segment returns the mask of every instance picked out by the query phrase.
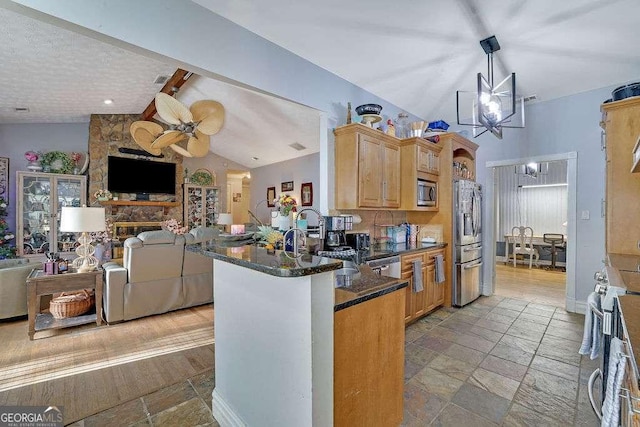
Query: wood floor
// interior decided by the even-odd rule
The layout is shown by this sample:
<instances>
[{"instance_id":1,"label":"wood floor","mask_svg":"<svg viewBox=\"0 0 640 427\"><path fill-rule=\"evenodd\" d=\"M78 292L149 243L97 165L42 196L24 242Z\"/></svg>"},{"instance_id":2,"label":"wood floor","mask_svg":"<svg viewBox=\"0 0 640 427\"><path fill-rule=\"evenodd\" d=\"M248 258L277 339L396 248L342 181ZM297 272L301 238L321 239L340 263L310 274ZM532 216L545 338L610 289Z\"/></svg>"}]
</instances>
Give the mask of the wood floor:
<instances>
[{"instance_id":1,"label":"wood floor","mask_svg":"<svg viewBox=\"0 0 640 427\"><path fill-rule=\"evenodd\" d=\"M506 264L500 262L496 264L496 277L495 294L510 298L521 299L536 303L552 305L561 308L565 308L566 278L566 273L558 270L552 271L536 268L529 269L527 265L518 265L514 268L512 264Z\"/></svg>"},{"instance_id":2,"label":"wood floor","mask_svg":"<svg viewBox=\"0 0 640 427\"><path fill-rule=\"evenodd\" d=\"M212 369L214 362L213 305L207 305L122 323L98 327L91 325L37 334L34 342L28 339L26 319L0 323L0 406L12 405L63 406L66 425L181 382ZM564 308L566 274L498 263L496 267L496 295Z\"/></svg>"},{"instance_id":3,"label":"wood floor","mask_svg":"<svg viewBox=\"0 0 640 427\"><path fill-rule=\"evenodd\" d=\"M213 306L210 304L165 314L112 325L77 327L52 332L55 336L29 340L26 320L0 322L0 336L2 340L0 354L0 405L25 405L64 406L65 425L192 377L213 368L214 360Z\"/></svg>"}]
</instances>

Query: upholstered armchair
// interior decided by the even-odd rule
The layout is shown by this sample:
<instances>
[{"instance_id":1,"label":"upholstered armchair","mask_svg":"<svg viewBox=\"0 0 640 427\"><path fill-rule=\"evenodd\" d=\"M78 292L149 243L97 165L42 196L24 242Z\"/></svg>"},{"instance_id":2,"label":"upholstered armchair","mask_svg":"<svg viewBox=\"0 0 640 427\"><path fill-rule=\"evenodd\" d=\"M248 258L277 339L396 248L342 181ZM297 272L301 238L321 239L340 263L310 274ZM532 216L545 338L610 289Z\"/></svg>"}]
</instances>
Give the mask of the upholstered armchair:
<instances>
[{"instance_id":1,"label":"upholstered armchair","mask_svg":"<svg viewBox=\"0 0 640 427\"><path fill-rule=\"evenodd\" d=\"M27 314L27 294L26 279L30 272L40 264L30 264L28 259L24 258L18 259L9 259L0 261L0 319L5 319L19 316L23 316Z\"/></svg>"}]
</instances>

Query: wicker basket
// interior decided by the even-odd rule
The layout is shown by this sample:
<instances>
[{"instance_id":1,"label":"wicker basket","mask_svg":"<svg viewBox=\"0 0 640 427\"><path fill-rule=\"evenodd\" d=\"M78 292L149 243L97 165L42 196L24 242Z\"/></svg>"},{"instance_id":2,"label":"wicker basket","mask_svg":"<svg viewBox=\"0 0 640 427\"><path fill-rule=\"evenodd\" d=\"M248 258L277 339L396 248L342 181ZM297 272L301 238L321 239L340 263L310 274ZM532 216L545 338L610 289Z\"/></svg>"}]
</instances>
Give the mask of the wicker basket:
<instances>
[{"instance_id":1,"label":"wicker basket","mask_svg":"<svg viewBox=\"0 0 640 427\"><path fill-rule=\"evenodd\" d=\"M81 290L73 292L62 293L57 297L52 299L50 303L50 311L55 319L62 319L70 317L78 316L85 313L90 310L94 302L94 295L86 290Z\"/></svg>"}]
</instances>

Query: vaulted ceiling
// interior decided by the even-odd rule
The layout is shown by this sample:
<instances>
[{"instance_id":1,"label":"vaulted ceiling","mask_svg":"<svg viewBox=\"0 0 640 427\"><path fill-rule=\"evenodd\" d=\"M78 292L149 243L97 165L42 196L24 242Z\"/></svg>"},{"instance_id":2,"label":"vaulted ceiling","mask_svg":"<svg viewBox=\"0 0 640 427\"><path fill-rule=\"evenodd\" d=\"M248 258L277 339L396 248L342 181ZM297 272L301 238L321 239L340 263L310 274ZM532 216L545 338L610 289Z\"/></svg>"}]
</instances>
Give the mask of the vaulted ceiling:
<instances>
[{"instance_id":1,"label":"vaulted ceiling","mask_svg":"<svg viewBox=\"0 0 640 427\"><path fill-rule=\"evenodd\" d=\"M495 55L497 77L516 71L519 95L536 95L538 102L640 79L640 51L634 48L640 23L640 7L636 0L569 0L561 2L550 0L431 0L395 3L381 0L356 1L326 0L314 3L279 0L193 0L198 4L389 101L401 108L427 120L443 119L455 124L455 91L474 90L476 72L486 72L486 57L478 41L495 33L502 48ZM0 2L0 88L0 123L44 123L87 122L89 114L141 113L162 85L153 83L157 76L171 76L176 67L4 9ZM317 151L317 111L209 79L199 78L189 82L177 96L187 105L198 99L216 99L225 105L230 118L224 131L212 138L212 151L222 150L224 138L231 138L234 149L220 154L250 168ZM296 143L306 146L307 150L297 151L289 146ZM301 127L286 127L293 116ZM113 105L103 105L103 99L113 99ZM28 112L14 110L25 107Z\"/></svg>"}]
</instances>

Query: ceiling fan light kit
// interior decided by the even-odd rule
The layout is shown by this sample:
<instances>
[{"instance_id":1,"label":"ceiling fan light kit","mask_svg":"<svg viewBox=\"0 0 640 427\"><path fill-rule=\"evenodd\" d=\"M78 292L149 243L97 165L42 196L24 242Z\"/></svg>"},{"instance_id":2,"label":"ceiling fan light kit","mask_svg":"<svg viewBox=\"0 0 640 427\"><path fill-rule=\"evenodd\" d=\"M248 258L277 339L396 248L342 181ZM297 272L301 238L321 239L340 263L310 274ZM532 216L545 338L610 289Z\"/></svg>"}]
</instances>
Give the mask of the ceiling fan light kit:
<instances>
[{"instance_id":1,"label":"ceiling fan light kit","mask_svg":"<svg viewBox=\"0 0 640 427\"><path fill-rule=\"evenodd\" d=\"M496 85L494 82L493 53L501 49L495 35L479 41L487 56L487 75L486 79L481 73L477 73L477 88L476 92L456 91L457 115L457 121L459 125L474 126L474 138L490 130L497 138L502 139L502 128L524 128L524 102L522 97L518 97L516 93L516 74L512 73Z\"/></svg>"},{"instance_id":2,"label":"ceiling fan light kit","mask_svg":"<svg viewBox=\"0 0 640 427\"><path fill-rule=\"evenodd\" d=\"M159 155L163 148L169 147L178 153L186 157L204 157L208 153L210 137L220 131L224 123L224 107L218 101L206 100L197 101L189 108L173 97L164 93L158 93L155 98L156 110L162 121L168 124L169 129L165 130L162 126L156 123L147 121L136 121L131 125L130 132L135 142L150 154ZM186 148L176 145L187 139Z\"/></svg>"}]
</instances>

